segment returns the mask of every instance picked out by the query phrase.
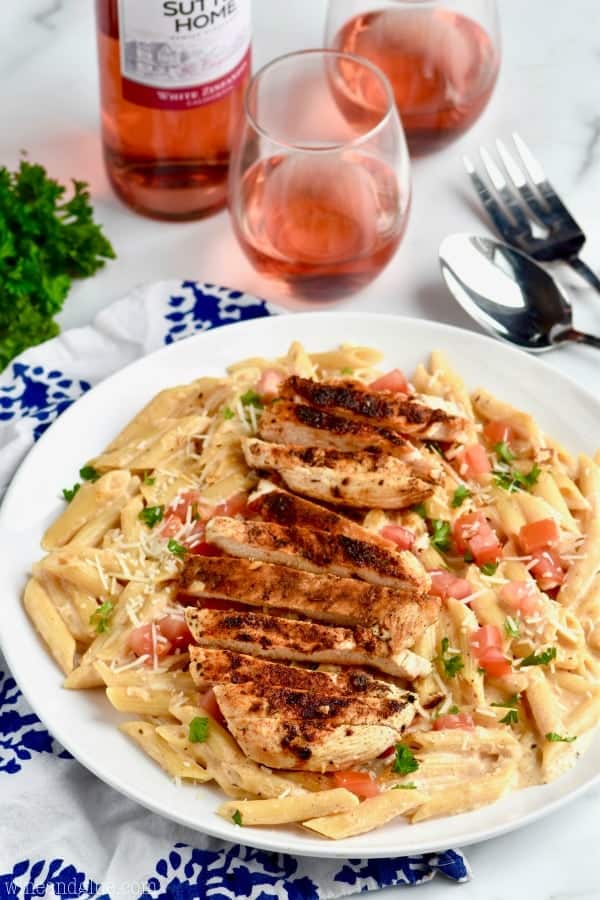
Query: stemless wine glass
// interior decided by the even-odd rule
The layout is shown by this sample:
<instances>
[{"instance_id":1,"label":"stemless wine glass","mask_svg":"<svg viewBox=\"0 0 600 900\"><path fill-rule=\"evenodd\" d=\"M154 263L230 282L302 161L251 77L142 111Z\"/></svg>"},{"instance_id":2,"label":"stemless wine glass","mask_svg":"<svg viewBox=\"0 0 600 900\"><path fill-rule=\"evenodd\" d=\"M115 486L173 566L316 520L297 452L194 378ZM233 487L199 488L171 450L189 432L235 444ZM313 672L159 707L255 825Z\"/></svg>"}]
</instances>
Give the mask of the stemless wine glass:
<instances>
[{"instance_id":1,"label":"stemless wine glass","mask_svg":"<svg viewBox=\"0 0 600 900\"><path fill-rule=\"evenodd\" d=\"M356 291L370 282L390 260L404 233L410 204L410 176L408 151L388 80L371 62L330 50L308 50L276 58L254 76L246 93L245 114L234 143L230 169L230 207L234 229L244 251L258 271L277 280L282 293L304 299L334 300Z\"/></svg>"},{"instance_id":2,"label":"stemless wine glass","mask_svg":"<svg viewBox=\"0 0 600 900\"><path fill-rule=\"evenodd\" d=\"M486 106L496 82L500 61L500 38L496 0L330 0L326 30L326 46L364 56L382 69L390 80L411 152L416 155L438 149L458 137L474 123Z\"/></svg>"}]
</instances>

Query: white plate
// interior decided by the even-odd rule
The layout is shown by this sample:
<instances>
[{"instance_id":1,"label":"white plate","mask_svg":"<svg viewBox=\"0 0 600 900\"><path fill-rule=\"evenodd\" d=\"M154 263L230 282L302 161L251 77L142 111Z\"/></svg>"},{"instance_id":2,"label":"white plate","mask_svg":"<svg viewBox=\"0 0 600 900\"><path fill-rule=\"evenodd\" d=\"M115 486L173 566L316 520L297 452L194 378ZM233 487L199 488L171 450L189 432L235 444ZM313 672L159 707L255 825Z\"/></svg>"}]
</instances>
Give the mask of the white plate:
<instances>
[{"instance_id":1,"label":"white plate","mask_svg":"<svg viewBox=\"0 0 600 900\"><path fill-rule=\"evenodd\" d=\"M432 851L477 842L514 829L546 814L592 785L600 773L600 736L571 772L552 784L512 793L492 806L466 814L409 826L400 820L369 834L338 842L326 842L298 829L239 828L215 815L214 810L222 795L211 787L178 787L118 730L116 724L127 717L112 710L100 691L77 692L62 690L60 673L41 645L22 608L21 596L31 562L41 557L39 542L44 529L63 507L58 495L61 486L72 484L83 461L97 454L150 397L166 386L186 382L201 375L222 375L225 365L250 355L274 356L284 353L291 340L299 340L312 350L324 350L343 340L378 347L385 353L384 367L398 366L409 372L435 347L446 351L472 388L482 385L536 415L542 427L572 450L593 451L600 443L600 404L577 385L532 357L479 335L440 324L382 315L340 313L291 315L246 322L191 337L133 363L86 394L47 431L23 463L7 495L0 516L0 543L3 553L3 597L0 606L0 636L5 656L24 694L47 728L81 763L108 784L152 810L185 825L224 838L272 850L314 856L353 857L384 857Z\"/></svg>"}]
</instances>

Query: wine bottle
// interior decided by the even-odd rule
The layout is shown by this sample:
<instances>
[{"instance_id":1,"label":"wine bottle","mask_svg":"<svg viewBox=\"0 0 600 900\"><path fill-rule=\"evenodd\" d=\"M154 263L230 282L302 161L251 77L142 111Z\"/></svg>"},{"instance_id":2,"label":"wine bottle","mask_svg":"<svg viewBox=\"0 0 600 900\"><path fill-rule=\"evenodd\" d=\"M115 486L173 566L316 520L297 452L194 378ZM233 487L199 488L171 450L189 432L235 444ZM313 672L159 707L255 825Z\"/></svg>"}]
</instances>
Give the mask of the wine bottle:
<instances>
[{"instance_id":1,"label":"wine bottle","mask_svg":"<svg viewBox=\"0 0 600 900\"><path fill-rule=\"evenodd\" d=\"M200 218L225 206L230 147L250 73L250 0L96 0L103 148L109 180L118 196L135 211L160 219L181 220Z\"/></svg>"}]
</instances>

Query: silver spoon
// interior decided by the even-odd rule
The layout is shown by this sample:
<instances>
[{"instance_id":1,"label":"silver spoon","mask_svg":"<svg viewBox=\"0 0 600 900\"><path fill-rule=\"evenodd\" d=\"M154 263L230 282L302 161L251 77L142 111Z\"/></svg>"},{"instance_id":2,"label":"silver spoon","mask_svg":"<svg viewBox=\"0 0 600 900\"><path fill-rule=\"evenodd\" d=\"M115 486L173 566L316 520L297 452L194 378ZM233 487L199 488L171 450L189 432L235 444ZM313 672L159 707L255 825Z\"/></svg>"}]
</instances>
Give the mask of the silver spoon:
<instances>
[{"instance_id":1,"label":"silver spoon","mask_svg":"<svg viewBox=\"0 0 600 900\"><path fill-rule=\"evenodd\" d=\"M442 274L449 289L463 309L485 329L495 336L533 352L542 352L572 341L600 348L600 338L578 331L573 327L571 306L562 288L548 272L532 259L519 251L494 239L465 234L453 234L443 240L439 253Z\"/></svg>"}]
</instances>

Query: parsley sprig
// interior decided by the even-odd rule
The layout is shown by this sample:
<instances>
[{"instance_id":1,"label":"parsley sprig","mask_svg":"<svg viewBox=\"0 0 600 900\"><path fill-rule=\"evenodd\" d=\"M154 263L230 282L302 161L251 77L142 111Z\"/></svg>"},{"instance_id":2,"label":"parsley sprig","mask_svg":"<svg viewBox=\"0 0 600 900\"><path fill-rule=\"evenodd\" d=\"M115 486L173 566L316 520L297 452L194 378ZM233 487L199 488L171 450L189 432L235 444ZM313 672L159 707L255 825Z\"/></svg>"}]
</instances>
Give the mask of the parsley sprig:
<instances>
[{"instance_id":1,"label":"parsley sprig","mask_svg":"<svg viewBox=\"0 0 600 900\"><path fill-rule=\"evenodd\" d=\"M167 544L167 548L172 554L181 559L183 559L188 552L188 548L174 539L169 539Z\"/></svg>"},{"instance_id":2,"label":"parsley sprig","mask_svg":"<svg viewBox=\"0 0 600 900\"><path fill-rule=\"evenodd\" d=\"M506 700L502 702L491 703L491 706L506 709L508 710L505 716L499 720L502 724L511 725L518 724L519 720L519 716L518 709L521 697L521 694L514 694Z\"/></svg>"},{"instance_id":3,"label":"parsley sprig","mask_svg":"<svg viewBox=\"0 0 600 900\"><path fill-rule=\"evenodd\" d=\"M549 732L545 734L546 741L547 740L550 742L561 742L570 743L574 742L577 738L577 736L572 736L568 737L566 736L562 736L555 732Z\"/></svg>"},{"instance_id":4,"label":"parsley sprig","mask_svg":"<svg viewBox=\"0 0 600 900\"><path fill-rule=\"evenodd\" d=\"M95 629L98 634L105 633L108 629L110 620L114 611L114 604L110 601L105 601L94 611L90 617L90 623Z\"/></svg>"},{"instance_id":5,"label":"parsley sprig","mask_svg":"<svg viewBox=\"0 0 600 900\"><path fill-rule=\"evenodd\" d=\"M538 654L533 652L522 659L519 665L519 668L541 665L547 665L557 657L557 651L556 647L550 647Z\"/></svg>"},{"instance_id":6,"label":"parsley sprig","mask_svg":"<svg viewBox=\"0 0 600 900\"><path fill-rule=\"evenodd\" d=\"M395 758L392 767L392 772L402 775L410 774L418 770L420 765L409 747L399 742L395 747Z\"/></svg>"},{"instance_id":7,"label":"parsley sprig","mask_svg":"<svg viewBox=\"0 0 600 900\"><path fill-rule=\"evenodd\" d=\"M455 489L451 503L451 508L459 508L467 498L471 496L471 491L466 486L461 484Z\"/></svg>"},{"instance_id":8,"label":"parsley sprig","mask_svg":"<svg viewBox=\"0 0 600 900\"><path fill-rule=\"evenodd\" d=\"M447 677L452 678L456 676L464 667L464 663L462 654L449 652L449 639L445 636L441 642L441 650L440 654L436 659L441 665Z\"/></svg>"},{"instance_id":9,"label":"parsley sprig","mask_svg":"<svg viewBox=\"0 0 600 900\"><path fill-rule=\"evenodd\" d=\"M209 721L208 717L202 717L196 716L189 721L188 738L191 743L202 743L207 741L209 732Z\"/></svg>"},{"instance_id":10,"label":"parsley sprig","mask_svg":"<svg viewBox=\"0 0 600 900\"><path fill-rule=\"evenodd\" d=\"M535 462L529 472L525 474L517 470L513 469L506 471L497 469L493 470L494 478L494 483L510 493L522 490L528 491L536 484L541 474L541 469Z\"/></svg>"},{"instance_id":11,"label":"parsley sprig","mask_svg":"<svg viewBox=\"0 0 600 900\"><path fill-rule=\"evenodd\" d=\"M240 400L243 406L252 406L258 409L263 409L263 404L262 400L260 396L255 390L250 389L240 396Z\"/></svg>"},{"instance_id":12,"label":"parsley sprig","mask_svg":"<svg viewBox=\"0 0 600 900\"><path fill-rule=\"evenodd\" d=\"M451 526L449 521L438 519L429 519L432 531L430 538L431 545L442 552L448 552L451 547Z\"/></svg>"},{"instance_id":13,"label":"parsley sprig","mask_svg":"<svg viewBox=\"0 0 600 900\"><path fill-rule=\"evenodd\" d=\"M162 521L164 514L164 505L160 505L158 506L147 506L139 512L138 517L145 524L150 528L154 528L155 525Z\"/></svg>"}]
</instances>

